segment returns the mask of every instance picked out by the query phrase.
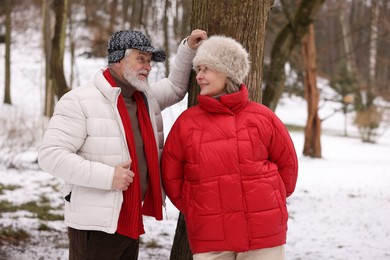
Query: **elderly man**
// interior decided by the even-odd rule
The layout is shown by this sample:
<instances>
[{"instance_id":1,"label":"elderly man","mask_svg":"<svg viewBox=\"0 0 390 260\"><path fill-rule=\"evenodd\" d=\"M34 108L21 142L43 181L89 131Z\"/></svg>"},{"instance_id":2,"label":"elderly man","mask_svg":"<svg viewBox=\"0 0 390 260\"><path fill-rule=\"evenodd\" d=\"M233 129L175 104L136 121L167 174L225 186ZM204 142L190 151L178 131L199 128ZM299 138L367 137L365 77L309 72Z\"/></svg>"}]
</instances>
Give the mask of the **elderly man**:
<instances>
[{"instance_id":1,"label":"elderly man","mask_svg":"<svg viewBox=\"0 0 390 260\"><path fill-rule=\"evenodd\" d=\"M92 82L87 86L75 89L63 96L56 106L55 111L43 139L39 152L38 160L42 169L64 180L65 216L65 223L68 227L69 245L69 259L138 259L139 236L144 233L142 215L154 216L157 220L162 220L162 207L165 198L161 189L159 161L164 139L161 110L178 102L186 95L194 55L198 46L207 38L206 31L194 30L179 46L169 77L149 85L147 80L151 67L151 62L163 62L166 57L165 52L152 46L148 37L137 31L125 30L114 33L108 42L108 68L97 72Z\"/></svg>"}]
</instances>

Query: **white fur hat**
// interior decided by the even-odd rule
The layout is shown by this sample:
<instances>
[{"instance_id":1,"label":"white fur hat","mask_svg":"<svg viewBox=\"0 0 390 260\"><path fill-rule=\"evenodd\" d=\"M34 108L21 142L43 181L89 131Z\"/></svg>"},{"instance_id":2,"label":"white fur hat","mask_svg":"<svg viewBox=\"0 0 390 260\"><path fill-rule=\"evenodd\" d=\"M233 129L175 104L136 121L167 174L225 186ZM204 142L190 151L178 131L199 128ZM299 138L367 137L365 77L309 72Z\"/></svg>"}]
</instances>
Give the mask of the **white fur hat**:
<instances>
[{"instance_id":1,"label":"white fur hat","mask_svg":"<svg viewBox=\"0 0 390 260\"><path fill-rule=\"evenodd\" d=\"M236 84L239 85L243 83L244 79L248 74L250 69L249 60L249 54L242 45L232 38L220 35L216 35L210 37L200 45L193 60L193 69L198 73L198 66L203 65L211 69L224 74Z\"/></svg>"}]
</instances>

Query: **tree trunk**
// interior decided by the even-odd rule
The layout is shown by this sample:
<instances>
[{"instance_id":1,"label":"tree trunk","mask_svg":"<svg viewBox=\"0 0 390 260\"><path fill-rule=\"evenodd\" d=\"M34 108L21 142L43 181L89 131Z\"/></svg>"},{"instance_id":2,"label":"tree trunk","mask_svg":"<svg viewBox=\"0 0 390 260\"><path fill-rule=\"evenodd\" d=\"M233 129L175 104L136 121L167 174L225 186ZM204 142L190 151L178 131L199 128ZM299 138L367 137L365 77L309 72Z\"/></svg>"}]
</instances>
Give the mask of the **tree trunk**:
<instances>
[{"instance_id":1,"label":"tree trunk","mask_svg":"<svg viewBox=\"0 0 390 260\"><path fill-rule=\"evenodd\" d=\"M7 104L11 104L11 94L10 79L11 74L10 69L11 69L10 64L11 51L10 47L11 43L11 19L12 5L12 1L10 0L5 0L6 21L5 22L6 27L5 38L5 75L4 96L4 103Z\"/></svg>"},{"instance_id":2,"label":"tree trunk","mask_svg":"<svg viewBox=\"0 0 390 260\"><path fill-rule=\"evenodd\" d=\"M74 86L75 75L76 65L75 67L76 59L75 55L76 47L76 41L74 37L73 21L72 14L72 9L70 6L68 14L69 24L69 38L70 64L70 70L69 85L70 87Z\"/></svg>"},{"instance_id":3,"label":"tree trunk","mask_svg":"<svg viewBox=\"0 0 390 260\"><path fill-rule=\"evenodd\" d=\"M272 48L271 55L271 62L267 77L266 78L266 85L264 91L263 104L275 111L278 102L284 90L285 78L285 65L293 49L299 44L306 33L310 24L312 23L315 16L324 2L326 0L302 0L302 1L296 11L294 16L288 24L281 30L276 39Z\"/></svg>"},{"instance_id":4,"label":"tree trunk","mask_svg":"<svg viewBox=\"0 0 390 260\"><path fill-rule=\"evenodd\" d=\"M307 102L308 116L306 125L305 130L305 138L303 154L306 156L309 156L313 158L321 158L321 144L320 140L321 130L321 121L318 114L319 96L319 92L317 88L316 81L317 75L316 60L316 51L315 44L314 27L312 23L309 27L308 32L302 41L302 56L304 65L305 73L304 79L305 93L305 98Z\"/></svg>"},{"instance_id":5,"label":"tree trunk","mask_svg":"<svg viewBox=\"0 0 390 260\"><path fill-rule=\"evenodd\" d=\"M67 16L68 10L68 0L55 0L54 4L55 6L55 14L56 20L53 40L52 41L52 52L50 64L51 64L51 71L50 76L53 84L53 88L54 92L58 98L61 98L65 93L69 91L64 74L63 63L65 43L66 33Z\"/></svg>"},{"instance_id":6,"label":"tree trunk","mask_svg":"<svg viewBox=\"0 0 390 260\"><path fill-rule=\"evenodd\" d=\"M86 25L93 23L94 15L93 16L94 11L92 9L94 5L91 2L94 0L84 0L84 4L85 18Z\"/></svg>"},{"instance_id":7,"label":"tree trunk","mask_svg":"<svg viewBox=\"0 0 390 260\"><path fill-rule=\"evenodd\" d=\"M181 21L180 35L182 36L181 38L189 34L191 15L191 2L188 0L183 0L182 3L182 15L180 19Z\"/></svg>"},{"instance_id":8,"label":"tree trunk","mask_svg":"<svg viewBox=\"0 0 390 260\"><path fill-rule=\"evenodd\" d=\"M370 85L371 85L375 84L376 78L376 64L378 59L377 55L378 51L378 27L379 11L379 7L378 0L375 0L371 1L371 24L370 36L369 57L369 81Z\"/></svg>"},{"instance_id":9,"label":"tree trunk","mask_svg":"<svg viewBox=\"0 0 390 260\"><path fill-rule=\"evenodd\" d=\"M114 31L116 23L117 16L117 12L118 0L112 0L111 4L110 5L110 12L109 17L110 15L109 24L108 30L111 35Z\"/></svg>"},{"instance_id":10,"label":"tree trunk","mask_svg":"<svg viewBox=\"0 0 390 260\"><path fill-rule=\"evenodd\" d=\"M181 213L179 213L179 216L176 229L173 243L170 256L170 260L191 260L193 259L191 250L189 246L188 235L187 237L186 227L186 223L184 219L184 215Z\"/></svg>"},{"instance_id":11,"label":"tree trunk","mask_svg":"<svg viewBox=\"0 0 390 260\"><path fill-rule=\"evenodd\" d=\"M206 30L209 36L220 34L226 35L236 39L243 44L250 54L251 70L249 75L245 82L248 87L250 99L259 102L261 101L262 85L262 68L264 52L264 47L267 24L270 10L274 0L263 0L265 1L251 0L244 1L238 0L224 0L218 1L198 0L194 0L192 9L191 26L192 29L200 28ZM188 242L185 223L183 215L180 213L170 257L171 260L183 260L192 259L192 254ZM189 91L188 102L189 106L196 104L196 97L199 91L195 81L195 74L192 72Z\"/></svg>"},{"instance_id":12,"label":"tree trunk","mask_svg":"<svg viewBox=\"0 0 390 260\"><path fill-rule=\"evenodd\" d=\"M51 78L50 76L51 72L50 66L51 54L51 25L49 12L50 12L49 6L52 4L52 0L42 0L42 21L43 27L42 25L43 45L43 51L45 59L45 94L44 109L43 114L48 117L52 117L54 110L54 95Z\"/></svg>"},{"instance_id":13,"label":"tree trunk","mask_svg":"<svg viewBox=\"0 0 390 260\"><path fill-rule=\"evenodd\" d=\"M170 53L170 48L169 39L170 41L169 34L169 23L168 12L169 8L171 8L170 0L165 0L164 9L163 25L164 41L164 47L167 57L165 61L165 76L168 77L170 70L170 59L169 61Z\"/></svg>"},{"instance_id":14,"label":"tree trunk","mask_svg":"<svg viewBox=\"0 0 390 260\"><path fill-rule=\"evenodd\" d=\"M131 4L131 8L130 23L130 27L133 28L137 28L137 23L136 14L138 13L137 10L136 11L138 1L132 1Z\"/></svg>"},{"instance_id":15,"label":"tree trunk","mask_svg":"<svg viewBox=\"0 0 390 260\"><path fill-rule=\"evenodd\" d=\"M223 34L234 38L243 44L250 54L251 70L248 77L245 82L248 87L250 99L254 101L261 102L262 90L262 73L264 49L264 41L266 33L266 27L268 20L270 9L274 1L272 0L262 1L250 0L244 2L239 0L230 1L226 0L216 2L204 0L194 0L193 4L191 20L191 29L201 28L207 31L209 36L216 34ZM195 87L197 83L193 79L189 91L189 106L196 104L196 94L200 91Z\"/></svg>"},{"instance_id":16,"label":"tree trunk","mask_svg":"<svg viewBox=\"0 0 390 260\"><path fill-rule=\"evenodd\" d=\"M347 9L347 3L343 2L341 7L338 12L340 22L340 26L342 33L342 38L346 59L346 64L347 72L350 74L356 75L356 77L359 77L359 73L355 73L357 72L357 66L355 60L355 54L353 51L353 46L351 34L352 34L351 31L349 21L348 23L346 19ZM347 115L348 111L347 108L347 104L346 106L344 101L343 104L344 126L344 136L348 136L348 129L347 131L348 124ZM345 99L345 96L343 96L343 99Z\"/></svg>"},{"instance_id":17,"label":"tree trunk","mask_svg":"<svg viewBox=\"0 0 390 260\"><path fill-rule=\"evenodd\" d=\"M349 23L346 19L347 7L347 3L343 1L342 5L342 9L341 7L338 12L340 23L340 28L342 32L342 38L346 59L346 61L347 71L351 73L357 74L356 71L355 54L354 56L352 38L351 36L352 34Z\"/></svg>"},{"instance_id":18,"label":"tree trunk","mask_svg":"<svg viewBox=\"0 0 390 260\"><path fill-rule=\"evenodd\" d=\"M128 16L129 18L128 11L129 13L130 0L123 0L122 5L122 18L123 16L122 27L124 28L128 28L129 26L129 20Z\"/></svg>"}]
</instances>

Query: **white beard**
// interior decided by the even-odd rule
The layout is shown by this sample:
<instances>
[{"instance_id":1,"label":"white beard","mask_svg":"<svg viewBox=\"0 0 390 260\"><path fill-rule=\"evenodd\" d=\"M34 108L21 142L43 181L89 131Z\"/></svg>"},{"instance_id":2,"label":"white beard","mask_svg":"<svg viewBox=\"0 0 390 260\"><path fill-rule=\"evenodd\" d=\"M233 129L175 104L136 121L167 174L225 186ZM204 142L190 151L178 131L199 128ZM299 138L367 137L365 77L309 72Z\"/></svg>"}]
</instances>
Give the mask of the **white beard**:
<instances>
[{"instance_id":1,"label":"white beard","mask_svg":"<svg viewBox=\"0 0 390 260\"><path fill-rule=\"evenodd\" d=\"M145 92L149 90L149 85L147 81L145 79L145 81L138 79L138 76L139 72L145 72L143 71L135 71L129 68L125 65L123 73L124 77L129 84L130 84L138 90L142 92Z\"/></svg>"}]
</instances>

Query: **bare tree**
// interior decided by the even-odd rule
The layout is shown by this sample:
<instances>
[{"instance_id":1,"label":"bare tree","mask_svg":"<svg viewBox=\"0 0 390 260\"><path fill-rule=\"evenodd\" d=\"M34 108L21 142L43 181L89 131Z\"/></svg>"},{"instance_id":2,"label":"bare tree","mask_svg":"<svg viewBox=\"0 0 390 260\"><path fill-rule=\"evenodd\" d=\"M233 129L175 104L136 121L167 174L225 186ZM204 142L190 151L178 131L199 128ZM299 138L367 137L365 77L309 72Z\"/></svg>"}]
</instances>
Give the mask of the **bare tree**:
<instances>
[{"instance_id":1,"label":"bare tree","mask_svg":"<svg viewBox=\"0 0 390 260\"><path fill-rule=\"evenodd\" d=\"M116 24L117 12L118 0L112 0L111 4L110 5L110 12L109 14L110 16L108 30L111 34L112 33L114 32L115 24Z\"/></svg>"},{"instance_id":2,"label":"bare tree","mask_svg":"<svg viewBox=\"0 0 390 260\"><path fill-rule=\"evenodd\" d=\"M54 92L52 87L51 72L50 62L51 58L51 45L52 47L51 40L52 33L51 30L51 22L49 12L50 14L50 7L52 4L52 0L42 0L42 32L43 52L45 59L45 95L44 112L43 110L44 115L49 117L53 114L54 110Z\"/></svg>"},{"instance_id":3,"label":"bare tree","mask_svg":"<svg viewBox=\"0 0 390 260\"><path fill-rule=\"evenodd\" d=\"M5 75L4 96L4 103L7 104L11 104L11 85L10 78L11 74L10 69L11 69L10 64L11 51L10 47L11 43L11 19L12 5L12 1L10 0L5 0L5 7L6 19L5 23L6 23L5 44Z\"/></svg>"},{"instance_id":4,"label":"bare tree","mask_svg":"<svg viewBox=\"0 0 390 260\"><path fill-rule=\"evenodd\" d=\"M142 16L143 10L142 12L143 6L143 0L139 1L132 1L131 10L131 20L130 24L132 28L139 28L142 23Z\"/></svg>"},{"instance_id":5,"label":"bare tree","mask_svg":"<svg viewBox=\"0 0 390 260\"><path fill-rule=\"evenodd\" d=\"M289 21L279 33L273 45L271 53L271 62L265 82L266 82L266 86L264 90L263 104L269 107L270 109L275 110L278 102L284 90L285 76L285 71L284 67L292 51L299 43L308 30L308 26L312 23L321 6L325 0L303 0L297 8L293 18L287 13L286 15Z\"/></svg>"},{"instance_id":6,"label":"bare tree","mask_svg":"<svg viewBox=\"0 0 390 260\"><path fill-rule=\"evenodd\" d=\"M376 78L377 52L378 54L378 29L379 23L378 25L379 13L379 7L378 0L372 0L371 3L371 19L370 34L369 55L369 82L374 83Z\"/></svg>"},{"instance_id":7,"label":"bare tree","mask_svg":"<svg viewBox=\"0 0 390 260\"><path fill-rule=\"evenodd\" d=\"M42 0L42 21L43 49L45 56L45 102L44 115L51 117L54 111L54 101L56 95L59 98L70 90L67 85L64 73L63 62L65 47L66 29L69 4L68 0ZM51 6L54 10L55 16L55 21L54 34L52 39L50 12Z\"/></svg>"},{"instance_id":8,"label":"bare tree","mask_svg":"<svg viewBox=\"0 0 390 260\"><path fill-rule=\"evenodd\" d=\"M190 0L175 0L175 14L173 22L173 27L174 35L177 39L181 39L189 34L190 26L191 11L191 7L192 1Z\"/></svg>"},{"instance_id":9,"label":"bare tree","mask_svg":"<svg viewBox=\"0 0 390 260\"><path fill-rule=\"evenodd\" d=\"M72 86L73 86L75 77L75 65L76 59L75 55L76 47L76 40L74 36L74 27L72 15L72 5L71 7L70 5L68 14L69 26L69 38L68 36L69 42L70 62L70 70L69 85Z\"/></svg>"},{"instance_id":10,"label":"bare tree","mask_svg":"<svg viewBox=\"0 0 390 260\"><path fill-rule=\"evenodd\" d=\"M264 50L264 46L267 24L270 10L274 0L266 0L262 1L254 0L243 1L239 0L223 0L219 1L197 0L193 0L191 23L191 28L201 28L207 31L209 36L217 34L223 34L234 38L241 42L250 53L251 65L251 71L246 81L251 99L260 103L261 97L262 69ZM170 257L171 260L183 260L192 259L192 254L188 244L185 221L180 213ZM194 74L192 74L188 99L189 106L193 106L196 102L196 97L199 91L195 82Z\"/></svg>"},{"instance_id":11,"label":"bare tree","mask_svg":"<svg viewBox=\"0 0 390 260\"><path fill-rule=\"evenodd\" d=\"M390 101L390 66L388 65L390 61L390 51L388 47L390 40L390 7L387 1L379 1L378 4L379 8L378 21L378 47L376 59L376 86L378 93L387 100Z\"/></svg>"},{"instance_id":12,"label":"bare tree","mask_svg":"<svg viewBox=\"0 0 390 260\"><path fill-rule=\"evenodd\" d=\"M379 9L378 0L373 0L371 3L371 19L369 43L369 63L368 84L363 87L357 94L355 103L356 113L355 123L359 130L363 142L367 142L374 143L378 135L377 130L380 126L382 119L382 114L380 110L377 106L374 101L376 97L375 91L377 58L378 36L378 25Z\"/></svg>"},{"instance_id":13,"label":"bare tree","mask_svg":"<svg viewBox=\"0 0 390 260\"><path fill-rule=\"evenodd\" d=\"M170 40L169 33L169 17L168 12L169 14L169 9L171 9L171 5L170 0L165 0L164 9L163 23L164 41L164 47L166 54L168 58L165 61L165 76L168 77L170 69L169 62L170 53L170 49L169 38Z\"/></svg>"},{"instance_id":14,"label":"bare tree","mask_svg":"<svg viewBox=\"0 0 390 260\"><path fill-rule=\"evenodd\" d=\"M355 52L353 52L353 47L352 36L350 27L350 23L348 22L346 18L347 14L347 4L349 3L344 2L343 1L340 9L339 7L338 13L340 21L340 26L342 33L342 40L344 48L346 60L346 64L347 70L350 73L356 73L356 62Z\"/></svg>"},{"instance_id":15,"label":"bare tree","mask_svg":"<svg viewBox=\"0 0 390 260\"><path fill-rule=\"evenodd\" d=\"M68 6L69 0L54 0L54 7L56 20L55 25L54 35L52 41L52 51L50 59L51 70L50 77L53 84L53 89L55 94L58 98L62 97L65 93L69 91L66 81L64 73L63 62L65 46L66 30L68 11Z\"/></svg>"},{"instance_id":16,"label":"bare tree","mask_svg":"<svg viewBox=\"0 0 390 260\"><path fill-rule=\"evenodd\" d=\"M320 140L321 134L321 121L318 114L319 100L319 93L316 82L317 77L316 54L314 30L313 24L310 24L308 32L302 41L302 57L304 65L305 73L304 81L305 91L305 98L307 102L307 108L308 114L307 121L305 129L305 137L303 154L315 158L321 158L321 144Z\"/></svg>"},{"instance_id":17,"label":"bare tree","mask_svg":"<svg viewBox=\"0 0 390 260\"><path fill-rule=\"evenodd\" d=\"M129 8L131 0L123 0L122 3L122 18L123 16L122 26L125 28L131 23L127 20L129 20Z\"/></svg>"},{"instance_id":18,"label":"bare tree","mask_svg":"<svg viewBox=\"0 0 390 260\"><path fill-rule=\"evenodd\" d=\"M357 90L357 76L348 69L346 63L341 63L339 67L336 72L331 75L330 81L329 85L335 90L337 94L329 100L342 104L341 105L341 109L335 110L333 114L341 110L344 116L344 136L348 136L348 131L347 129L348 125L347 114L353 111L353 104L354 94ZM331 116L330 115L322 119L322 121Z\"/></svg>"},{"instance_id":19,"label":"bare tree","mask_svg":"<svg viewBox=\"0 0 390 260\"><path fill-rule=\"evenodd\" d=\"M91 4L95 1L91 0L84 0L84 4L85 18L86 25L93 23L94 17L94 13L93 7L96 7L96 1L94 6L94 4Z\"/></svg>"}]
</instances>

